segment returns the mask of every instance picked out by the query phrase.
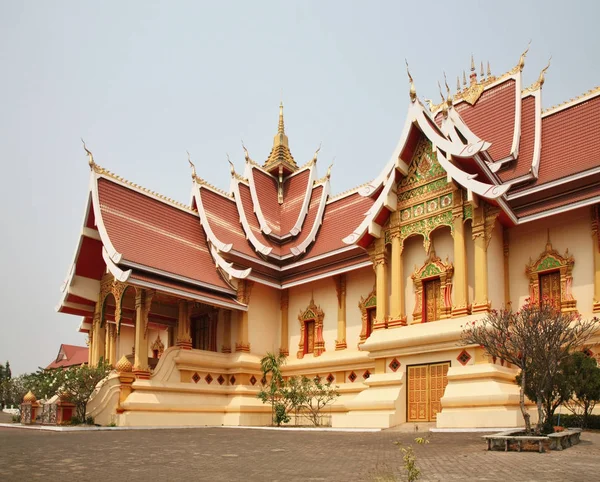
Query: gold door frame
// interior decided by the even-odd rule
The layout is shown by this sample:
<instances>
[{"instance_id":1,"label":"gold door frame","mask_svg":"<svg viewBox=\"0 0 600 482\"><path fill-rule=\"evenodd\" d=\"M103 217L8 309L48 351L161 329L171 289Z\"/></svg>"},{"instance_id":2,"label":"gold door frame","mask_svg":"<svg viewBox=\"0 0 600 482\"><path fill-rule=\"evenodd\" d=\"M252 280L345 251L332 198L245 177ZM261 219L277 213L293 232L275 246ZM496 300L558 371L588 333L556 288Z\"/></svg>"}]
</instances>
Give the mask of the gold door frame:
<instances>
[{"instance_id":1,"label":"gold door frame","mask_svg":"<svg viewBox=\"0 0 600 482\"><path fill-rule=\"evenodd\" d=\"M447 384L447 372L451 365L450 361L437 362L437 363L413 365L407 366L407 395L406 416L407 422L428 422L435 421L438 413L442 410L440 401L445 391ZM419 385L414 389L413 384Z\"/></svg>"}]
</instances>

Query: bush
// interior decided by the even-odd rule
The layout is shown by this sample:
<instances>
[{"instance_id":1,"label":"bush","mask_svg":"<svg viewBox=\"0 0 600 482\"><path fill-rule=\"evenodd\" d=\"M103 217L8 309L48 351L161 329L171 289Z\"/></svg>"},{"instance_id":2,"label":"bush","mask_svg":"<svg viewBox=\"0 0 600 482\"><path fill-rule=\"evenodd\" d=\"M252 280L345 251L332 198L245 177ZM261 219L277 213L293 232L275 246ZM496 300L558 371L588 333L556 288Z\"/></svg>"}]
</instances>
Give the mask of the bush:
<instances>
[{"instance_id":1,"label":"bush","mask_svg":"<svg viewBox=\"0 0 600 482\"><path fill-rule=\"evenodd\" d=\"M564 427L582 427L583 423L583 417L579 415L567 414L560 414L560 425ZM588 418L587 428L592 429L600 430L600 415L589 415ZM555 414L553 420L553 425L558 425L558 421L559 415Z\"/></svg>"}]
</instances>

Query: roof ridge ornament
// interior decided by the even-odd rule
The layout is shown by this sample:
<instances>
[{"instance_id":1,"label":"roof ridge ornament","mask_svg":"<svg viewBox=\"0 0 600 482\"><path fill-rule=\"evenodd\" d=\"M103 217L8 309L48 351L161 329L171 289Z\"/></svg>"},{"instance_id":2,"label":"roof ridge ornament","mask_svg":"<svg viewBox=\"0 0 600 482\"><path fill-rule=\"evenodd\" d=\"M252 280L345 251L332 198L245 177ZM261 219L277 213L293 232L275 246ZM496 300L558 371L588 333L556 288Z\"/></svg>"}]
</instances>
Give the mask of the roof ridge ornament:
<instances>
[{"instance_id":1,"label":"roof ridge ornament","mask_svg":"<svg viewBox=\"0 0 600 482\"><path fill-rule=\"evenodd\" d=\"M541 88L545 81L545 74L549 68L551 63L552 57L553 56L550 56L547 64L541 71L538 78L537 82Z\"/></svg>"},{"instance_id":2,"label":"roof ridge ornament","mask_svg":"<svg viewBox=\"0 0 600 482\"><path fill-rule=\"evenodd\" d=\"M96 165L94 161L92 152L88 149L87 150L86 144L83 138L81 138L82 144L83 142L83 147L88 157L88 163L90 167L90 169L94 169L94 168Z\"/></svg>"},{"instance_id":3,"label":"roof ridge ornament","mask_svg":"<svg viewBox=\"0 0 600 482\"><path fill-rule=\"evenodd\" d=\"M416 101L417 97L416 90L413 79L411 75L409 70L409 66L406 57L405 60L406 68L410 86L409 94L410 98L413 103Z\"/></svg>"},{"instance_id":4,"label":"roof ridge ornament","mask_svg":"<svg viewBox=\"0 0 600 482\"><path fill-rule=\"evenodd\" d=\"M532 40L530 39L527 46L526 50L521 54L517 67L518 71L522 71L524 67L525 63L525 59L528 52L529 51Z\"/></svg>"},{"instance_id":5,"label":"roof ridge ornament","mask_svg":"<svg viewBox=\"0 0 600 482\"><path fill-rule=\"evenodd\" d=\"M195 180L197 176L196 173L195 165L194 164L191 160L191 157L189 151L186 150L187 155L188 157L188 161L192 170L192 179Z\"/></svg>"}]
</instances>

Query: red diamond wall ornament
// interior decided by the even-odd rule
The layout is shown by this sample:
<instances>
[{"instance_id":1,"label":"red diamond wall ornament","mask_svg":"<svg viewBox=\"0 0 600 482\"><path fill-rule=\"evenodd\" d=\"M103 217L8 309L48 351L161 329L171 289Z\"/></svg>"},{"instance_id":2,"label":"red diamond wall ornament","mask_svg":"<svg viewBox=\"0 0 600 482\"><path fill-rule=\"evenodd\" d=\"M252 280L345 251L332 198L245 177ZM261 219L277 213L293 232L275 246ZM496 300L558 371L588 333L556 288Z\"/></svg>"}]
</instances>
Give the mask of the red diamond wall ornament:
<instances>
[{"instance_id":1,"label":"red diamond wall ornament","mask_svg":"<svg viewBox=\"0 0 600 482\"><path fill-rule=\"evenodd\" d=\"M249 381L250 381L251 385L255 385L257 381L256 377L253 374L252 376Z\"/></svg>"},{"instance_id":2,"label":"red diamond wall ornament","mask_svg":"<svg viewBox=\"0 0 600 482\"><path fill-rule=\"evenodd\" d=\"M470 354L465 350L461 350L463 351L458 355L457 359L463 366L467 364L471 359L472 358Z\"/></svg>"},{"instance_id":3,"label":"red diamond wall ornament","mask_svg":"<svg viewBox=\"0 0 600 482\"><path fill-rule=\"evenodd\" d=\"M390 362L391 363L387 366L394 372L395 372L399 369L401 365L399 361L395 358Z\"/></svg>"},{"instance_id":4,"label":"red diamond wall ornament","mask_svg":"<svg viewBox=\"0 0 600 482\"><path fill-rule=\"evenodd\" d=\"M219 385L223 385L224 381L225 383L225 377L224 379L223 375L219 375L219 378L218 376L217 380L219 384Z\"/></svg>"},{"instance_id":5,"label":"red diamond wall ornament","mask_svg":"<svg viewBox=\"0 0 600 482\"><path fill-rule=\"evenodd\" d=\"M206 377L205 378L205 382L206 380L207 384L210 384L213 380L212 376L209 374L208 373Z\"/></svg>"},{"instance_id":6,"label":"red diamond wall ornament","mask_svg":"<svg viewBox=\"0 0 600 482\"><path fill-rule=\"evenodd\" d=\"M371 374L369 370L367 370L363 373L363 377L365 380L369 378Z\"/></svg>"},{"instance_id":7,"label":"red diamond wall ornament","mask_svg":"<svg viewBox=\"0 0 600 482\"><path fill-rule=\"evenodd\" d=\"M357 376L353 370L348 377L348 379L352 382L354 382L356 380Z\"/></svg>"},{"instance_id":8,"label":"red diamond wall ornament","mask_svg":"<svg viewBox=\"0 0 600 482\"><path fill-rule=\"evenodd\" d=\"M329 384L333 383L333 382L335 378L330 372L326 379Z\"/></svg>"},{"instance_id":9,"label":"red diamond wall ornament","mask_svg":"<svg viewBox=\"0 0 600 482\"><path fill-rule=\"evenodd\" d=\"M230 384L231 385L235 385L236 381L236 380L235 376L232 375L229 380Z\"/></svg>"},{"instance_id":10,"label":"red diamond wall ornament","mask_svg":"<svg viewBox=\"0 0 600 482\"><path fill-rule=\"evenodd\" d=\"M192 380L196 383L198 383L200 380L200 375L199 377L198 373L194 373L193 377L192 375Z\"/></svg>"}]
</instances>

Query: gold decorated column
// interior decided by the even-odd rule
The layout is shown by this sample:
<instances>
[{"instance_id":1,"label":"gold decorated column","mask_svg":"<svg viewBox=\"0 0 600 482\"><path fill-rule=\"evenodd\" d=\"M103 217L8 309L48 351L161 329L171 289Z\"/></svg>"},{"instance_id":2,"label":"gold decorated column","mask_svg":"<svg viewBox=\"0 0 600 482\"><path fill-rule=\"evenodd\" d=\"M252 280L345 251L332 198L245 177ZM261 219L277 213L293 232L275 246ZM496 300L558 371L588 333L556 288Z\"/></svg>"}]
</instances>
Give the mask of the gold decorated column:
<instances>
[{"instance_id":1,"label":"gold decorated column","mask_svg":"<svg viewBox=\"0 0 600 482\"><path fill-rule=\"evenodd\" d=\"M600 312L600 206L596 205L591 207L592 213L592 225L593 255L594 277L594 287L593 310L594 314Z\"/></svg>"},{"instance_id":2,"label":"gold decorated column","mask_svg":"<svg viewBox=\"0 0 600 482\"><path fill-rule=\"evenodd\" d=\"M503 249L504 271L504 299L505 307L507 307L511 304L510 295L509 257L509 232L507 228L503 228Z\"/></svg>"},{"instance_id":3,"label":"gold decorated column","mask_svg":"<svg viewBox=\"0 0 600 482\"><path fill-rule=\"evenodd\" d=\"M280 307L281 311L281 335L280 354L287 356L289 356L288 324L289 304L289 291L290 290L286 289L281 291L280 295L281 297Z\"/></svg>"},{"instance_id":4,"label":"gold decorated column","mask_svg":"<svg viewBox=\"0 0 600 482\"><path fill-rule=\"evenodd\" d=\"M391 245L391 289L390 312L390 318L387 324L388 328L406 325L405 304L405 296L404 279L402 255L403 249L399 226L397 226L390 231Z\"/></svg>"},{"instance_id":5,"label":"gold decorated column","mask_svg":"<svg viewBox=\"0 0 600 482\"><path fill-rule=\"evenodd\" d=\"M136 296L135 306L136 310L135 337L135 350L133 370L137 378L149 378L148 359L148 344L147 337L148 317L152 300L153 294L150 290L138 289Z\"/></svg>"},{"instance_id":6,"label":"gold decorated column","mask_svg":"<svg viewBox=\"0 0 600 482\"><path fill-rule=\"evenodd\" d=\"M454 261L454 278L453 283L454 293L454 297L452 309L452 317L457 317L469 315L468 291L467 264L465 231L463 211L463 202L462 191L456 188L453 192L453 200L454 204L452 213L453 225Z\"/></svg>"},{"instance_id":7,"label":"gold decorated column","mask_svg":"<svg viewBox=\"0 0 600 482\"><path fill-rule=\"evenodd\" d=\"M98 363L99 359L99 339L100 337L99 332L101 319L100 304L101 303L97 302L92 324L91 336L90 355L90 365L95 367Z\"/></svg>"},{"instance_id":8,"label":"gold decorated column","mask_svg":"<svg viewBox=\"0 0 600 482\"><path fill-rule=\"evenodd\" d=\"M381 238L375 241L376 245L372 254L372 260L376 275L376 319L373 328L374 330L386 328L387 307L388 303L387 276L387 263L384 240L385 239Z\"/></svg>"},{"instance_id":9,"label":"gold decorated column","mask_svg":"<svg viewBox=\"0 0 600 482\"><path fill-rule=\"evenodd\" d=\"M178 303L178 312L177 335L177 340L176 345L184 349L191 349L192 347L191 331L190 326L190 314L191 308L188 301L180 299Z\"/></svg>"},{"instance_id":10,"label":"gold decorated column","mask_svg":"<svg viewBox=\"0 0 600 482\"><path fill-rule=\"evenodd\" d=\"M241 311L239 318L238 340L236 343L236 352L250 352L250 347L248 333L248 311ZM249 305L250 296L253 285L253 282L248 280L240 280L238 284L237 300L245 305Z\"/></svg>"},{"instance_id":11,"label":"gold decorated column","mask_svg":"<svg viewBox=\"0 0 600 482\"><path fill-rule=\"evenodd\" d=\"M334 278L338 302L338 311L337 336L335 348L337 350L342 350L347 348L346 335L346 274L342 274Z\"/></svg>"},{"instance_id":12,"label":"gold decorated column","mask_svg":"<svg viewBox=\"0 0 600 482\"><path fill-rule=\"evenodd\" d=\"M223 310L223 343L221 351L224 353L231 353L231 314L232 314L230 310Z\"/></svg>"},{"instance_id":13,"label":"gold decorated column","mask_svg":"<svg viewBox=\"0 0 600 482\"><path fill-rule=\"evenodd\" d=\"M117 332L115 324L108 324L107 327L108 336L107 338L109 341L107 352L107 361L113 366L115 366L117 361L116 359L117 345Z\"/></svg>"},{"instance_id":14,"label":"gold decorated column","mask_svg":"<svg viewBox=\"0 0 600 482\"><path fill-rule=\"evenodd\" d=\"M499 209L487 205L481 200L480 205L473 208L473 226L472 235L474 243L475 298L473 304L472 313L488 312L490 309L490 304L488 292L488 267L487 250L499 211Z\"/></svg>"}]
</instances>

